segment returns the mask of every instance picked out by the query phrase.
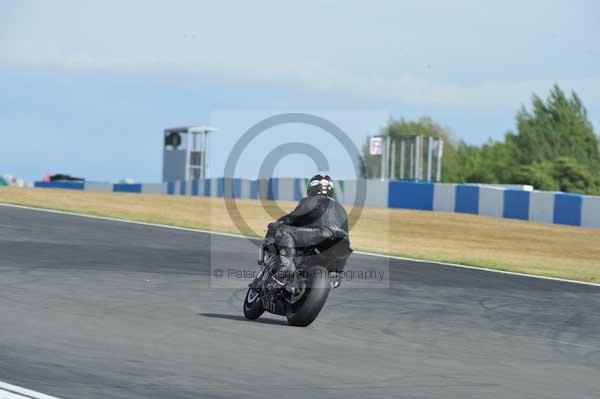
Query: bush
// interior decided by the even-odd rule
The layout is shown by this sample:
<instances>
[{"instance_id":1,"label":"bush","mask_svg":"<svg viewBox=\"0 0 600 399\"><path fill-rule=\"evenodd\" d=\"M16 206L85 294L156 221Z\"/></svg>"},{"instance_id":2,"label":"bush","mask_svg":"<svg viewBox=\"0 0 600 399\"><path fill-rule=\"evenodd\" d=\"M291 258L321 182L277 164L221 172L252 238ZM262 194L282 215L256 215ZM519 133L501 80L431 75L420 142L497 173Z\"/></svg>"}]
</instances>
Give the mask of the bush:
<instances>
[{"instance_id":1,"label":"bush","mask_svg":"<svg viewBox=\"0 0 600 399\"><path fill-rule=\"evenodd\" d=\"M597 192L597 184L596 180L588 168L587 168L575 159L566 157L562 157L557 159L554 165L554 175L561 191L583 193L593 193Z\"/></svg>"},{"instance_id":2,"label":"bush","mask_svg":"<svg viewBox=\"0 0 600 399\"><path fill-rule=\"evenodd\" d=\"M559 185L554 176L553 164L549 162L543 162L527 165L522 165L516 168L512 177L511 181L516 184L523 184L532 185L535 189L555 191L559 190Z\"/></svg>"}]
</instances>

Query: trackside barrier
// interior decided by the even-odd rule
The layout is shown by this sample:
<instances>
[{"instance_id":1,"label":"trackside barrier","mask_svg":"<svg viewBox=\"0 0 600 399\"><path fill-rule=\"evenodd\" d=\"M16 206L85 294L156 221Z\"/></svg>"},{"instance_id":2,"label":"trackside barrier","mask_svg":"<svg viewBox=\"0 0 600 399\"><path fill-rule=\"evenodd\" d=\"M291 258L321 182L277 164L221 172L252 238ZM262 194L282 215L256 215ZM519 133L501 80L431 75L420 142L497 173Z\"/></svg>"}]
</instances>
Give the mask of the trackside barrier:
<instances>
[{"instance_id":1,"label":"trackside barrier","mask_svg":"<svg viewBox=\"0 0 600 399\"><path fill-rule=\"evenodd\" d=\"M242 179L241 182L241 198L248 199L252 198L251 197L251 181L247 179Z\"/></svg>"},{"instance_id":2,"label":"trackside barrier","mask_svg":"<svg viewBox=\"0 0 600 399\"><path fill-rule=\"evenodd\" d=\"M33 187L42 188L51 188L64 189L83 190L86 184L82 182L62 181L51 181L49 182L35 182Z\"/></svg>"},{"instance_id":3,"label":"trackside barrier","mask_svg":"<svg viewBox=\"0 0 600 399\"><path fill-rule=\"evenodd\" d=\"M109 183L99 182L86 182L85 185L85 189L86 191L99 192L112 192L113 190L113 184Z\"/></svg>"},{"instance_id":4,"label":"trackside barrier","mask_svg":"<svg viewBox=\"0 0 600 399\"><path fill-rule=\"evenodd\" d=\"M501 217L524 220L529 220L530 215L529 214L530 210L531 192L529 191L509 189L503 191L503 201L504 201L502 213Z\"/></svg>"},{"instance_id":5,"label":"trackside barrier","mask_svg":"<svg viewBox=\"0 0 600 399\"><path fill-rule=\"evenodd\" d=\"M475 185L456 185L455 204L455 212L475 214L479 214L479 193L480 187Z\"/></svg>"},{"instance_id":6,"label":"trackside barrier","mask_svg":"<svg viewBox=\"0 0 600 399\"><path fill-rule=\"evenodd\" d=\"M268 179L262 179L258 180L258 190L257 194L259 199L268 200L279 200L279 178L270 178Z\"/></svg>"},{"instance_id":7,"label":"trackside barrier","mask_svg":"<svg viewBox=\"0 0 600 399\"><path fill-rule=\"evenodd\" d=\"M142 185L140 184L114 184L113 187L113 191L116 192L142 193Z\"/></svg>"},{"instance_id":8,"label":"trackside barrier","mask_svg":"<svg viewBox=\"0 0 600 399\"><path fill-rule=\"evenodd\" d=\"M418 183L397 181L389 182L388 207L391 208L418 209L419 210L434 210L434 184L430 183Z\"/></svg>"},{"instance_id":9,"label":"trackside barrier","mask_svg":"<svg viewBox=\"0 0 600 399\"><path fill-rule=\"evenodd\" d=\"M218 183L223 185L222 190L218 194L219 197L230 198L236 198L234 199L242 198L242 179L238 178L220 178Z\"/></svg>"},{"instance_id":10,"label":"trackside barrier","mask_svg":"<svg viewBox=\"0 0 600 399\"><path fill-rule=\"evenodd\" d=\"M308 184L308 179L306 179L296 178L294 182L294 200L296 201L300 201L306 194L306 188ZM338 198L340 194L338 191Z\"/></svg>"},{"instance_id":11,"label":"trackside barrier","mask_svg":"<svg viewBox=\"0 0 600 399\"><path fill-rule=\"evenodd\" d=\"M555 193L553 192L534 191L529 193L530 194L528 212L529 216L528 220L545 223L554 223L554 211Z\"/></svg>"},{"instance_id":12,"label":"trackside barrier","mask_svg":"<svg viewBox=\"0 0 600 399\"><path fill-rule=\"evenodd\" d=\"M479 210L478 214L483 215L494 217L503 217L503 214L505 206L505 198L504 194L506 190L497 187L481 186L479 189Z\"/></svg>"},{"instance_id":13,"label":"trackside barrier","mask_svg":"<svg viewBox=\"0 0 600 399\"><path fill-rule=\"evenodd\" d=\"M600 197L596 196L583 196L582 203L582 214L581 218L582 226L587 227L600 227Z\"/></svg>"},{"instance_id":14,"label":"trackside barrier","mask_svg":"<svg viewBox=\"0 0 600 399\"><path fill-rule=\"evenodd\" d=\"M389 201L389 181L373 180L366 180L366 192L364 206L369 207L388 207ZM342 184L337 180L337 186L343 185L342 193L337 195L338 199L343 203L349 205L354 204L357 193L357 187L359 187L359 183L365 183L365 181L345 180Z\"/></svg>"},{"instance_id":15,"label":"trackside barrier","mask_svg":"<svg viewBox=\"0 0 600 399\"><path fill-rule=\"evenodd\" d=\"M456 198L456 184L435 183L433 191L433 210L436 211L454 212L455 208Z\"/></svg>"},{"instance_id":16,"label":"trackside barrier","mask_svg":"<svg viewBox=\"0 0 600 399\"><path fill-rule=\"evenodd\" d=\"M600 227L600 197L557 192L531 191L520 187L418 182L412 181L394 181L366 180L365 207L382 207L463 213L538 222L590 227ZM307 180L302 178L277 178L255 179L227 178L212 178L204 180L133 184L118 183L57 181L51 182L36 182L33 187L81 190L96 192L109 192L159 194L252 199L298 201L305 196ZM354 203L359 180L336 180L336 198L343 203L349 205Z\"/></svg>"},{"instance_id":17,"label":"trackside barrier","mask_svg":"<svg viewBox=\"0 0 600 399\"><path fill-rule=\"evenodd\" d=\"M279 178L278 190L278 194L277 199L287 201L294 201L296 197L295 189L296 183L296 179L292 178Z\"/></svg>"},{"instance_id":18,"label":"trackside barrier","mask_svg":"<svg viewBox=\"0 0 600 399\"><path fill-rule=\"evenodd\" d=\"M387 207L389 202L389 181L371 180L366 180L366 195L365 206L370 207ZM354 197L352 197L350 203L354 202ZM355 195L356 193L356 184L355 186Z\"/></svg>"},{"instance_id":19,"label":"trackside barrier","mask_svg":"<svg viewBox=\"0 0 600 399\"><path fill-rule=\"evenodd\" d=\"M553 223L577 226L581 225L582 196L578 195L563 193L558 193L555 195L554 210L554 214Z\"/></svg>"}]
</instances>

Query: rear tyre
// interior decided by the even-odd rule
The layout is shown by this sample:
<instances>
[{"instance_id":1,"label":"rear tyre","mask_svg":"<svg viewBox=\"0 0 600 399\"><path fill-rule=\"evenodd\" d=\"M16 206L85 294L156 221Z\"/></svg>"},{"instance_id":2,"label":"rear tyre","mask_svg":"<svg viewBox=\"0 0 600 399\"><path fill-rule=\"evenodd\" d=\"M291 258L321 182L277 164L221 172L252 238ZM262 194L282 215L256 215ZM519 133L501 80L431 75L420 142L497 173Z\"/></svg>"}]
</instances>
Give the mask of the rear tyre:
<instances>
[{"instance_id":1,"label":"rear tyre","mask_svg":"<svg viewBox=\"0 0 600 399\"><path fill-rule=\"evenodd\" d=\"M328 272L326 268L321 266L312 266L306 271L308 279L306 291L301 299L296 303L288 305L286 316L289 324L295 326L305 327L311 324L320 312L324 305L330 290L330 283L328 277Z\"/></svg>"},{"instance_id":2,"label":"rear tyre","mask_svg":"<svg viewBox=\"0 0 600 399\"><path fill-rule=\"evenodd\" d=\"M251 320L255 320L263 314L265 310L263 306L262 301L260 297L260 293L258 289L249 288L245 298L243 307L244 315L247 319Z\"/></svg>"}]
</instances>

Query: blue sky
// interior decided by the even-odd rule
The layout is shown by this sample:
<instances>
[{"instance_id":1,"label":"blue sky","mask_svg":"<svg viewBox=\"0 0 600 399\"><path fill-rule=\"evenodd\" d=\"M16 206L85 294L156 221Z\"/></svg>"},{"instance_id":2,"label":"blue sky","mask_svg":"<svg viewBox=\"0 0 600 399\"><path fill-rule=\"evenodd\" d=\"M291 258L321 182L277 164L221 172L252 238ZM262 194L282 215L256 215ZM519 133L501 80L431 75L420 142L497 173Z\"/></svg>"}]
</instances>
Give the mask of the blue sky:
<instances>
[{"instance_id":1,"label":"blue sky","mask_svg":"<svg viewBox=\"0 0 600 399\"><path fill-rule=\"evenodd\" d=\"M596 130L600 124L600 5L593 1L519 1L492 2L468 1L304 2L295 4L280 2L162 2L134 1L70 2L1 1L0 7L0 173L11 173L33 181L47 172L65 172L95 180L114 180L131 177L143 182L160 180L162 128L173 125L210 123L211 111L344 110L387 112L392 116L413 119L427 115L451 129L456 137L478 145L490 138L497 139L514 126L514 115L521 104L528 104L532 92L545 95L554 82L581 95ZM218 174L219 160L226 158L232 137L241 134L242 126L222 131L223 142L215 135L213 142L213 174ZM292 156L277 168L278 175L311 174L312 160ZM271 149L250 148L245 173L258 173L261 157ZM364 125L348 132L358 145L379 128L377 118L373 118L372 131ZM320 141L290 128L286 139ZM332 152L332 166L343 163L337 150ZM349 176L347 163L333 174ZM335 122L355 127L351 117Z\"/></svg>"}]
</instances>

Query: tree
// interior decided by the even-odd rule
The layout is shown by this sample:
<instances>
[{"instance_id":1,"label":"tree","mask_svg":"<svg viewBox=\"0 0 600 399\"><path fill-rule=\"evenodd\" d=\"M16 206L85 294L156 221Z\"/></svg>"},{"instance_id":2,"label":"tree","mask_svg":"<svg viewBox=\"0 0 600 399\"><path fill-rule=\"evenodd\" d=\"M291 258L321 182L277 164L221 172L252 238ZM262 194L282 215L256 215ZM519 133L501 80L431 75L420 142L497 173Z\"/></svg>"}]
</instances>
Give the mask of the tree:
<instances>
[{"instance_id":1,"label":"tree","mask_svg":"<svg viewBox=\"0 0 600 399\"><path fill-rule=\"evenodd\" d=\"M569 100L559 86L555 85L545 102L535 94L532 99L533 108L531 112L522 107L517 116L518 135L511 137L517 149L517 159L520 164L528 165L537 162L554 161L561 157L569 157L577 160L589 168L593 168L597 170L600 165L600 158L598 138L595 134L592 126L587 117L587 111L576 93L572 92Z\"/></svg>"},{"instance_id":2,"label":"tree","mask_svg":"<svg viewBox=\"0 0 600 399\"><path fill-rule=\"evenodd\" d=\"M599 141L587 116L587 111L574 91L569 99L560 87L555 84L545 102L535 94L532 99L532 112L527 111L523 106L517 115L518 134L506 138L508 142L513 143L518 167L513 176L513 181L524 182L528 180L537 188L586 193L595 193L598 189L598 173L600 169L600 158Z\"/></svg>"},{"instance_id":3,"label":"tree","mask_svg":"<svg viewBox=\"0 0 600 399\"><path fill-rule=\"evenodd\" d=\"M494 184L508 182L512 176L512 172L515 166L515 149L513 144L509 142L489 141L481 147L469 146L462 144L459 148L457 160L455 161L456 167L460 170L459 174L460 178L456 181L472 183L485 183Z\"/></svg>"},{"instance_id":4,"label":"tree","mask_svg":"<svg viewBox=\"0 0 600 399\"><path fill-rule=\"evenodd\" d=\"M520 165L513 171L513 175L510 181L515 184L522 184L531 185L537 189L542 190L556 191L561 190L555 176L553 163L548 161L529 164L530 165Z\"/></svg>"},{"instance_id":5,"label":"tree","mask_svg":"<svg viewBox=\"0 0 600 399\"><path fill-rule=\"evenodd\" d=\"M598 192L597 179L590 171L590 170L577 160L569 157L559 157L554 164L554 175L561 191L594 194Z\"/></svg>"},{"instance_id":6,"label":"tree","mask_svg":"<svg viewBox=\"0 0 600 399\"><path fill-rule=\"evenodd\" d=\"M579 193L596 194L600 193L600 186L598 178L591 173L588 169L575 159L567 157L560 157L553 162L549 161L538 162L528 165L523 165L517 168L513 177L513 182L520 184L530 184L538 189L545 190L571 192Z\"/></svg>"}]
</instances>

